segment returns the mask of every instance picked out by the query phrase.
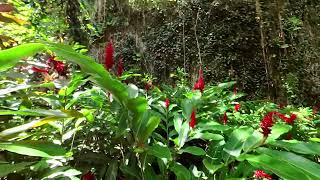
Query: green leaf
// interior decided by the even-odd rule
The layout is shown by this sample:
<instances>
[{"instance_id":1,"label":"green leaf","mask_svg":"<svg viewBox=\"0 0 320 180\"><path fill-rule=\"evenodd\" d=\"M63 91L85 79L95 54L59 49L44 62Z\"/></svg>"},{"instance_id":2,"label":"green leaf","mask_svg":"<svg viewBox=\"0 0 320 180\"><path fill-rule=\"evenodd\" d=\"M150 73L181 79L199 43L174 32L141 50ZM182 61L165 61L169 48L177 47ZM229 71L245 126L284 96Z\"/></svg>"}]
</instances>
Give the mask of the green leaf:
<instances>
[{"instance_id":1,"label":"green leaf","mask_svg":"<svg viewBox=\"0 0 320 180\"><path fill-rule=\"evenodd\" d=\"M224 166L224 165L223 163L219 164L215 164L211 163L206 159L204 159L203 162L204 166L209 170L210 174L213 174L218 170Z\"/></svg>"},{"instance_id":2,"label":"green leaf","mask_svg":"<svg viewBox=\"0 0 320 180\"><path fill-rule=\"evenodd\" d=\"M19 154L31 156L46 157L63 156L67 153L66 152L61 146L47 142L35 141L21 141L17 142L1 142L0 145L0 149L5 150Z\"/></svg>"},{"instance_id":3,"label":"green leaf","mask_svg":"<svg viewBox=\"0 0 320 180\"><path fill-rule=\"evenodd\" d=\"M4 163L3 165L1 162L0 167L0 177L3 177L11 173L19 172L20 171L25 169L31 165L35 163L33 162L20 162L22 163L10 164Z\"/></svg>"},{"instance_id":4,"label":"green leaf","mask_svg":"<svg viewBox=\"0 0 320 180\"><path fill-rule=\"evenodd\" d=\"M118 163L117 159L113 159L110 163L110 164L104 178L106 180L116 180L117 178L118 167Z\"/></svg>"},{"instance_id":5,"label":"green leaf","mask_svg":"<svg viewBox=\"0 0 320 180\"><path fill-rule=\"evenodd\" d=\"M252 135L253 131L254 130L250 127L240 127L233 131L228 140L224 148L223 159L227 162L229 161L231 156L237 157L240 156L243 144L250 135Z\"/></svg>"},{"instance_id":6,"label":"green leaf","mask_svg":"<svg viewBox=\"0 0 320 180\"><path fill-rule=\"evenodd\" d=\"M271 171L282 178L290 180L304 180L311 179L308 177L296 167L291 165L288 163L277 158L274 158L267 155L248 155L247 154L246 159L249 163L258 168L269 170ZM303 163L299 165L303 166Z\"/></svg>"},{"instance_id":7,"label":"green leaf","mask_svg":"<svg viewBox=\"0 0 320 180\"><path fill-rule=\"evenodd\" d=\"M279 151L273 150L266 148L259 148L256 150L260 153L265 154L277 159L281 160L290 164L302 170L305 174L310 175L310 174L318 179L320 179L320 165L307 159L303 157L290 152Z\"/></svg>"},{"instance_id":8,"label":"green leaf","mask_svg":"<svg viewBox=\"0 0 320 180\"><path fill-rule=\"evenodd\" d=\"M290 131L292 127L291 125L285 124L275 124L271 129L271 134L268 136L267 141L268 142L274 141L275 140L281 136L282 135Z\"/></svg>"},{"instance_id":9,"label":"green leaf","mask_svg":"<svg viewBox=\"0 0 320 180\"><path fill-rule=\"evenodd\" d=\"M179 132L177 133L179 133L178 140L178 149L182 148L184 145L188 137L188 133L190 128L189 125L189 123L188 122L184 122Z\"/></svg>"},{"instance_id":10,"label":"green leaf","mask_svg":"<svg viewBox=\"0 0 320 180\"><path fill-rule=\"evenodd\" d=\"M293 151L302 154L319 155L320 155L320 144L318 143L309 143L298 141L285 141L281 140L283 141L276 141L269 143L270 145L283 148L289 151Z\"/></svg>"},{"instance_id":11,"label":"green leaf","mask_svg":"<svg viewBox=\"0 0 320 180\"><path fill-rule=\"evenodd\" d=\"M192 136L188 139L191 140L196 139L200 139L212 141L215 141L224 139L224 137L223 136L219 134L215 134L207 132L202 133L202 132L197 131L194 135L193 133Z\"/></svg>"},{"instance_id":12,"label":"green leaf","mask_svg":"<svg viewBox=\"0 0 320 180\"><path fill-rule=\"evenodd\" d=\"M223 89L229 88L236 84L236 81L229 81L231 82L222 83L218 84L218 88L219 87Z\"/></svg>"},{"instance_id":13,"label":"green leaf","mask_svg":"<svg viewBox=\"0 0 320 180\"><path fill-rule=\"evenodd\" d=\"M14 66L23 58L30 56L32 56L38 52L44 50L45 48L46 47L42 44L36 43L30 43L28 44L20 45L9 49L3 50L0 51L0 72L3 71L4 71Z\"/></svg>"},{"instance_id":14,"label":"green leaf","mask_svg":"<svg viewBox=\"0 0 320 180\"><path fill-rule=\"evenodd\" d=\"M169 160L170 160L172 159L171 154L171 153L168 147L157 144L156 144L152 146L147 149L148 154L153 155L156 157L161 158L159 159L165 158Z\"/></svg>"},{"instance_id":15,"label":"green leaf","mask_svg":"<svg viewBox=\"0 0 320 180\"><path fill-rule=\"evenodd\" d=\"M142 119L138 125L138 128L136 132L136 136L138 143L144 143L149 137L152 133L158 126L158 125L160 122L161 121L159 117L154 115L150 112L152 111L146 111L141 119Z\"/></svg>"},{"instance_id":16,"label":"green leaf","mask_svg":"<svg viewBox=\"0 0 320 180\"><path fill-rule=\"evenodd\" d=\"M247 152L256 147L260 145L263 139L263 134L258 131L254 131L252 135L250 135L250 137L246 139L246 140L243 145L243 148L244 152Z\"/></svg>"},{"instance_id":17,"label":"green leaf","mask_svg":"<svg viewBox=\"0 0 320 180\"><path fill-rule=\"evenodd\" d=\"M0 115L15 115L32 116L52 116L65 118L69 117L67 116L69 115L61 111L57 110L53 110L35 109L26 109L17 111L4 110L0 110ZM68 112L67 110L66 112Z\"/></svg>"},{"instance_id":18,"label":"green leaf","mask_svg":"<svg viewBox=\"0 0 320 180\"><path fill-rule=\"evenodd\" d=\"M189 170L185 167L182 165L178 163L176 163L169 169L175 173L176 177L177 180L191 180L191 174Z\"/></svg>"},{"instance_id":19,"label":"green leaf","mask_svg":"<svg viewBox=\"0 0 320 180\"><path fill-rule=\"evenodd\" d=\"M201 148L194 146L190 146L184 149L181 149L181 152L184 153L189 153L197 156L201 156L206 154L206 152Z\"/></svg>"}]
</instances>

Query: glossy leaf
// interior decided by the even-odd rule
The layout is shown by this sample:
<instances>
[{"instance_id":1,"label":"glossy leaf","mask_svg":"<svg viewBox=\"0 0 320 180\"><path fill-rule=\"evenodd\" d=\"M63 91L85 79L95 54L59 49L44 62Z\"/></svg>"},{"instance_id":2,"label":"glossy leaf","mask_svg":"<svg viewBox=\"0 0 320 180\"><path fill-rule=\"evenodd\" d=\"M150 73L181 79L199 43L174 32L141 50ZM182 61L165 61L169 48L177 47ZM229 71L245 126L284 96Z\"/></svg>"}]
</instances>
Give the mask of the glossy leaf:
<instances>
[{"instance_id":1,"label":"glossy leaf","mask_svg":"<svg viewBox=\"0 0 320 180\"><path fill-rule=\"evenodd\" d=\"M320 155L320 144L318 143L310 143L298 141L285 141L281 140L283 141L277 141L269 143L270 144L273 146L278 147L280 147L286 149L286 150L296 152L302 154L319 155Z\"/></svg>"},{"instance_id":2,"label":"glossy leaf","mask_svg":"<svg viewBox=\"0 0 320 180\"><path fill-rule=\"evenodd\" d=\"M176 163L169 169L175 173L176 177L177 180L191 180L191 174L189 170L185 167L182 165L178 163Z\"/></svg>"},{"instance_id":3,"label":"glossy leaf","mask_svg":"<svg viewBox=\"0 0 320 180\"><path fill-rule=\"evenodd\" d=\"M110 163L104 178L106 180L115 180L117 179L118 165L117 159L113 159Z\"/></svg>"},{"instance_id":4,"label":"glossy leaf","mask_svg":"<svg viewBox=\"0 0 320 180\"><path fill-rule=\"evenodd\" d=\"M161 159L161 158L165 158L169 160L173 159L172 158L171 155L171 153L168 147L159 145L160 144L156 144L152 146L150 146L147 150L148 154L153 155Z\"/></svg>"},{"instance_id":5,"label":"glossy leaf","mask_svg":"<svg viewBox=\"0 0 320 180\"><path fill-rule=\"evenodd\" d=\"M192 154L197 156L201 156L206 154L206 152L201 148L194 146L189 146L183 149L181 149L181 152L186 153Z\"/></svg>"},{"instance_id":6,"label":"glossy leaf","mask_svg":"<svg viewBox=\"0 0 320 180\"><path fill-rule=\"evenodd\" d=\"M0 177L4 177L9 174L11 173L18 172L27 168L31 165L35 163L31 162L22 162L20 163L12 164L6 163L2 164L1 162L0 167Z\"/></svg>"},{"instance_id":7,"label":"glossy leaf","mask_svg":"<svg viewBox=\"0 0 320 180\"><path fill-rule=\"evenodd\" d=\"M0 145L0 149L5 150L19 154L31 156L46 157L63 156L67 153L66 152L61 146L47 142L35 141L21 141L17 142L1 142Z\"/></svg>"}]
</instances>

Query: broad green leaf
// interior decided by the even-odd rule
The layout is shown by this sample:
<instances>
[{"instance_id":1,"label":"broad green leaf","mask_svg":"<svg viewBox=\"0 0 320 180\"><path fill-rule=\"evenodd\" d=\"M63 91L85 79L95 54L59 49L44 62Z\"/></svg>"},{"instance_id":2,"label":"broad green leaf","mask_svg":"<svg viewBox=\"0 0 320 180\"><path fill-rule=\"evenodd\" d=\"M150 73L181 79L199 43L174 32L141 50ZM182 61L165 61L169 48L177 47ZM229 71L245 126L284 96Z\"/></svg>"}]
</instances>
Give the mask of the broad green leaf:
<instances>
[{"instance_id":1,"label":"broad green leaf","mask_svg":"<svg viewBox=\"0 0 320 180\"><path fill-rule=\"evenodd\" d=\"M18 172L25 169L31 165L35 163L33 162L23 162L14 164L5 163L1 163L0 166L0 177L5 177L7 175L11 173Z\"/></svg>"},{"instance_id":2,"label":"broad green leaf","mask_svg":"<svg viewBox=\"0 0 320 180\"><path fill-rule=\"evenodd\" d=\"M204 159L203 162L204 166L209 170L210 174L213 174L218 170L224 166L224 165L223 163L219 164L215 164L211 163L206 159Z\"/></svg>"},{"instance_id":3,"label":"broad green leaf","mask_svg":"<svg viewBox=\"0 0 320 180\"><path fill-rule=\"evenodd\" d=\"M153 155L161 159L161 158L165 158L169 160L170 160L172 159L171 154L171 153L168 147L157 144L154 145L149 147L148 148L147 150L148 154Z\"/></svg>"},{"instance_id":4,"label":"broad green leaf","mask_svg":"<svg viewBox=\"0 0 320 180\"><path fill-rule=\"evenodd\" d=\"M189 153L197 156L201 156L206 154L206 152L201 148L194 146L189 146L189 147L182 149L181 148L181 153Z\"/></svg>"},{"instance_id":5,"label":"broad green leaf","mask_svg":"<svg viewBox=\"0 0 320 180\"><path fill-rule=\"evenodd\" d=\"M4 71L16 65L21 59L26 57L35 55L36 53L45 49L45 47L43 44L35 43L30 43L28 44L20 45L9 49L3 50L0 51L0 72L3 71Z\"/></svg>"},{"instance_id":6,"label":"broad green leaf","mask_svg":"<svg viewBox=\"0 0 320 180\"><path fill-rule=\"evenodd\" d=\"M69 117L68 114L72 114L70 110L64 110L64 113L63 111L55 110L36 109L25 109L23 110L14 111L10 110L0 110L0 115L14 115L31 116L53 116L58 117L65 118ZM76 115L80 115L82 114L78 114Z\"/></svg>"},{"instance_id":7,"label":"broad green leaf","mask_svg":"<svg viewBox=\"0 0 320 180\"><path fill-rule=\"evenodd\" d=\"M300 169L306 174L311 175L317 178L318 179L320 179L320 165L307 159L303 157L290 152L280 151L273 150L265 148L259 148L256 150L260 153L265 154L277 159L281 160L290 164Z\"/></svg>"},{"instance_id":8,"label":"broad green leaf","mask_svg":"<svg viewBox=\"0 0 320 180\"><path fill-rule=\"evenodd\" d=\"M236 129L235 129L230 136L224 147L223 159L227 162L230 160L231 156L238 157L241 153L242 148L243 144L253 133L253 129L250 127L240 127Z\"/></svg>"},{"instance_id":9,"label":"broad green leaf","mask_svg":"<svg viewBox=\"0 0 320 180\"><path fill-rule=\"evenodd\" d=\"M258 131L254 131L252 135L249 135L251 136L247 138L243 145L243 148L244 152L247 152L254 148L258 146L262 143L263 137L262 133L261 133Z\"/></svg>"},{"instance_id":10,"label":"broad green leaf","mask_svg":"<svg viewBox=\"0 0 320 180\"><path fill-rule=\"evenodd\" d=\"M185 167L182 165L178 163L176 163L169 169L175 173L176 177L177 180L191 180L191 174L189 170Z\"/></svg>"},{"instance_id":11,"label":"broad green leaf","mask_svg":"<svg viewBox=\"0 0 320 180\"><path fill-rule=\"evenodd\" d=\"M197 139L201 139L211 141L215 141L224 139L224 137L223 136L219 134L215 134L207 132L201 133L203 132L196 132L196 133L192 135L189 139L190 140Z\"/></svg>"},{"instance_id":12,"label":"broad green leaf","mask_svg":"<svg viewBox=\"0 0 320 180\"><path fill-rule=\"evenodd\" d=\"M136 169L127 165L122 164L120 167L120 170L125 174L127 174L131 176L137 178L135 179L139 180L141 179L140 174L140 172Z\"/></svg>"},{"instance_id":13,"label":"broad green leaf","mask_svg":"<svg viewBox=\"0 0 320 180\"><path fill-rule=\"evenodd\" d=\"M80 86L88 81L88 79L86 79L84 80L82 75L80 74L73 74L72 78L68 86L61 89L60 90L58 94L61 96L68 96L73 92Z\"/></svg>"},{"instance_id":14,"label":"broad green leaf","mask_svg":"<svg viewBox=\"0 0 320 180\"><path fill-rule=\"evenodd\" d=\"M0 149L5 150L19 154L31 156L46 157L63 156L67 153L66 152L61 146L47 142L35 141L21 141L17 142L0 142Z\"/></svg>"},{"instance_id":15,"label":"broad green leaf","mask_svg":"<svg viewBox=\"0 0 320 180\"><path fill-rule=\"evenodd\" d=\"M2 96L8 94L12 92L15 92L21 90L32 88L37 88L42 87L49 88L54 87L54 83L45 83L41 84L20 84L16 85L13 87L8 87L5 89L1 89L0 91L0 95Z\"/></svg>"},{"instance_id":16,"label":"broad green leaf","mask_svg":"<svg viewBox=\"0 0 320 180\"><path fill-rule=\"evenodd\" d=\"M216 131L225 131L230 129L230 127L229 126L221 125L220 123L212 121L208 121L210 122L200 123L199 124L198 122L197 127L203 131L207 130Z\"/></svg>"},{"instance_id":17,"label":"broad green leaf","mask_svg":"<svg viewBox=\"0 0 320 180\"><path fill-rule=\"evenodd\" d=\"M47 172L45 173L41 179L61 179L61 178L65 179L65 178L73 180L78 180L78 178L74 177L81 174L81 172L77 170L72 168L69 166L61 166L63 167L59 167L51 169Z\"/></svg>"},{"instance_id":18,"label":"broad green leaf","mask_svg":"<svg viewBox=\"0 0 320 180\"><path fill-rule=\"evenodd\" d=\"M292 127L291 125L285 124L275 124L271 129L271 134L268 136L267 141L268 142L274 141L275 140L281 136L282 135L290 131Z\"/></svg>"},{"instance_id":19,"label":"broad green leaf","mask_svg":"<svg viewBox=\"0 0 320 180\"><path fill-rule=\"evenodd\" d=\"M281 140L283 141L276 141L269 143L271 145L276 147L280 147L285 149L289 151L292 151L303 154L318 155L320 155L320 144L318 143L310 143L298 141L285 141Z\"/></svg>"},{"instance_id":20,"label":"broad green leaf","mask_svg":"<svg viewBox=\"0 0 320 180\"><path fill-rule=\"evenodd\" d=\"M180 132L180 130L182 126L183 120L181 116L182 115L176 115L173 120L174 122L174 127L176 131L176 132Z\"/></svg>"},{"instance_id":21,"label":"broad green leaf","mask_svg":"<svg viewBox=\"0 0 320 180\"><path fill-rule=\"evenodd\" d=\"M229 88L233 86L235 83L236 85L236 81L232 81L230 82L222 83L218 84L218 88L219 87L223 89Z\"/></svg>"},{"instance_id":22,"label":"broad green leaf","mask_svg":"<svg viewBox=\"0 0 320 180\"><path fill-rule=\"evenodd\" d=\"M246 160L251 164L256 167L260 169L264 169L272 171L274 173L280 177L285 179L296 180L312 180L297 168L295 166L291 165L288 163L277 158L274 158L270 156L266 155L247 155ZM304 164L300 164L301 167Z\"/></svg>"},{"instance_id":23,"label":"broad green leaf","mask_svg":"<svg viewBox=\"0 0 320 180\"><path fill-rule=\"evenodd\" d=\"M190 128L189 125L189 123L188 122L184 122L179 132L177 133L179 133L178 140L178 149L182 148L184 145L188 137L188 133Z\"/></svg>"},{"instance_id":24,"label":"broad green leaf","mask_svg":"<svg viewBox=\"0 0 320 180\"><path fill-rule=\"evenodd\" d=\"M117 159L113 159L110 163L107 171L104 178L106 180L116 180L117 178L118 167L118 163Z\"/></svg>"},{"instance_id":25,"label":"broad green leaf","mask_svg":"<svg viewBox=\"0 0 320 180\"><path fill-rule=\"evenodd\" d=\"M138 143L144 143L149 137L152 133L158 126L160 122L160 118L158 116L152 115L154 114L150 112L152 111L146 111L141 119L140 123L136 132L136 136Z\"/></svg>"}]
</instances>

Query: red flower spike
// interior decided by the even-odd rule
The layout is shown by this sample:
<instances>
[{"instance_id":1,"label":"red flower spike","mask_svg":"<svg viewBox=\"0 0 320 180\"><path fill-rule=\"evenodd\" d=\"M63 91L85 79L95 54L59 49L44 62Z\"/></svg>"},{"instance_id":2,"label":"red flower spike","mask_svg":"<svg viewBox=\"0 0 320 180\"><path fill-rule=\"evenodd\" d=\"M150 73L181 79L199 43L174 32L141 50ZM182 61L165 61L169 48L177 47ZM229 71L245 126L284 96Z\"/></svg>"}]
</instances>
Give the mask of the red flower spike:
<instances>
[{"instance_id":1,"label":"red flower spike","mask_svg":"<svg viewBox=\"0 0 320 180\"><path fill-rule=\"evenodd\" d=\"M150 81L146 83L145 86L145 90L147 91L151 90L153 86L151 81Z\"/></svg>"},{"instance_id":2,"label":"red flower spike","mask_svg":"<svg viewBox=\"0 0 320 180\"><path fill-rule=\"evenodd\" d=\"M223 124L226 125L228 121L228 117L226 112L225 111L223 118Z\"/></svg>"},{"instance_id":3,"label":"red flower spike","mask_svg":"<svg viewBox=\"0 0 320 180\"><path fill-rule=\"evenodd\" d=\"M194 109L191 114L190 119L189 126L192 128L194 128L196 123L196 113Z\"/></svg>"},{"instance_id":4,"label":"red flower spike","mask_svg":"<svg viewBox=\"0 0 320 180\"><path fill-rule=\"evenodd\" d=\"M203 92L205 85L203 74L203 72L201 68L199 70L199 77L197 81L194 85L193 90L201 90L199 91Z\"/></svg>"},{"instance_id":5,"label":"red flower spike","mask_svg":"<svg viewBox=\"0 0 320 180\"><path fill-rule=\"evenodd\" d=\"M241 106L238 102L236 105L235 103L234 109L237 113L238 112Z\"/></svg>"},{"instance_id":6,"label":"red flower spike","mask_svg":"<svg viewBox=\"0 0 320 180\"><path fill-rule=\"evenodd\" d=\"M82 174L81 180L95 180L96 178L93 172L89 171L85 174L83 176Z\"/></svg>"},{"instance_id":7,"label":"red flower spike","mask_svg":"<svg viewBox=\"0 0 320 180\"><path fill-rule=\"evenodd\" d=\"M39 73L48 73L48 70L47 69L43 69L35 67L32 67L32 71Z\"/></svg>"},{"instance_id":8,"label":"red flower spike","mask_svg":"<svg viewBox=\"0 0 320 180\"><path fill-rule=\"evenodd\" d=\"M124 71L123 60L121 55L120 57L117 70L117 74L119 77L122 76L122 75Z\"/></svg>"},{"instance_id":9,"label":"red flower spike","mask_svg":"<svg viewBox=\"0 0 320 180\"><path fill-rule=\"evenodd\" d=\"M273 117L276 112L269 112L263 119L260 123L260 126L262 130L262 132L265 138L266 137L271 133L271 128L273 125Z\"/></svg>"},{"instance_id":10,"label":"red flower spike","mask_svg":"<svg viewBox=\"0 0 320 180\"><path fill-rule=\"evenodd\" d=\"M234 87L233 94L235 97L237 93L237 87Z\"/></svg>"},{"instance_id":11,"label":"red flower spike","mask_svg":"<svg viewBox=\"0 0 320 180\"><path fill-rule=\"evenodd\" d=\"M105 64L104 64L106 69L109 70L113 67L114 63L113 57L114 55L114 50L113 45L111 40L110 40L107 45L105 49Z\"/></svg>"},{"instance_id":12,"label":"red flower spike","mask_svg":"<svg viewBox=\"0 0 320 180\"><path fill-rule=\"evenodd\" d=\"M165 104L166 109L168 109L170 104L170 100L167 98L166 97Z\"/></svg>"},{"instance_id":13,"label":"red flower spike","mask_svg":"<svg viewBox=\"0 0 320 180\"><path fill-rule=\"evenodd\" d=\"M279 109L283 109L286 105L285 103L279 103L278 107Z\"/></svg>"},{"instance_id":14,"label":"red flower spike","mask_svg":"<svg viewBox=\"0 0 320 180\"><path fill-rule=\"evenodd\" d=\"M254 173L253 177L258 179L263 178L267 178L265 179L271 180L271 179L270 175L269 175L262 170L256 170Z\"/></svg>"},{"instance_id":15,"label":"red flower spike","mask_svg":"<svg viewBox=\"0 0 320 180\"><path fill-rule=\"evenodd\" d=\"M61 61L57 61L53 58L56 58L54 56L50 57L47 61L47 64L50 68L53 64L53 68L57 71L59 75L64 75L66 74L65 67L64 63Z\"/></svg>"},{"instance_id":16,"label":"red flower spike","mask_svg":"<svg viewBox=\"0 0 320 180\"><path fill-rule=\"evenodd\" d=\"M286 136L286 140L291 140L292 138L292 134L290 133L289 132Z\"/></svg>"}]
</instances>

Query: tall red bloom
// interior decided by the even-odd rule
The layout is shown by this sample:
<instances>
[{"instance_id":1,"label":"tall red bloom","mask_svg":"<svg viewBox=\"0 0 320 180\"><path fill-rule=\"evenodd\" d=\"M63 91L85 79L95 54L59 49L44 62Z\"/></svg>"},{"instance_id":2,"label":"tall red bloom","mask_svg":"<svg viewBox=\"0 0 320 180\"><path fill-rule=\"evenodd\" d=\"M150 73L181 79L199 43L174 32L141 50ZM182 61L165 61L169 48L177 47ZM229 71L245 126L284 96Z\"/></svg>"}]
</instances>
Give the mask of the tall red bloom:
<instances>
[{"instance_id":1,"label":"tall red bloom","mask_svg":"<svg viewBox=\"0 0 320 180\"><path fill-rule=\"evenodd\" d=\"M93 172L89 171L87 173L82 175L81 180L95 180L96 178Z\"/></svg>"},{"instance_id":2,"label":"tall red bloom","mask_svg":"<svg viewBox=\"0 0 320 180\"><path fill-rule=\"evenodd\" d=\"M196 112L194 109L191 114L190 119L189 126L192 128L194 128L196 123Z\"/></svg>"},{"instance_id":3,"label":"tall red bloom","mask_svg":"<svg viewBox=\"0 0 320 180\"><path fill-rule=\"evenodd\" d=\"M166 97L165 103L166 109L168 109L170 104L170 100L167 98Z\"/></svg>"},{"instance_id":4,"label":"tall red bloom","mask_svg":"<svg viewBox=\"0 0 320 180\"><path fill-rule=\"evenodd\" d=\"M110 40L107 45L105 49L105 67L108 71L109 70L113 67L114 63L113 57L114 55L114 50L113 45L111 40Z\"/></svg>"},{"instance_id":5,"label":"tall red bloom","mask_svg":"<svg viewBox=\"0 0 320 180\"><path fill-rule=\"evenodd\" d=\"M47 61L47 65L50 67L54 66L52 67L57 71L59 75L65 75L66 73L65 66L63 62L61 61L57 61L53 58L56 58L52 56L53 57L50 57Z\"/></svg>"},{"instance_id":6,"label":"tall red bloom","mask_svg":"<svg viewBox=\"0 0 320 180\"><path fill-rule=\"evenodd\" d=\"M39 73L48 73L48 70L47 69L43 69L36 67L32 67L32 71Z\"/></svg>"},{"instance_id":7,"label":"tall red bloom","mask_svg":"<svg viewBox=\"0 0 320 180\"><path fill-rule=\"evenodd\" d=\"M276 112L269 112L268 114L264 116L263 120L260 122L260 126L262 130L262 132L265 138L266 137L271 133L271 128L273 125L273 117Z\"/></svg>"},{"instance_id":8,"label":"tall red bloom","mask_svg":"<svg viewBox=\"0 0 320 180\"><path fill-rule=\"evenodd\" d=\"M203 74L202 68L200 68L199 71L199 77L197 81L194 85L193 90L201 90L199 91L203 92L205 85Z\"/></svg>"},{"instance_id":9,"label":"tall red bloom","mask_svg":"<svg viewBox=\"0 0 320 180\"><path fill-rule=\"evenodd\" d=\"M271 179L270 175L269 175L262 170L256 170L254 173L253 177L258 179L263 178L267 178L265 179L271 180Z\"/></svg>"},{"instance_id":10,"label":"tall red bloom","mask_svg":"<svg viewBox=\"0 0 320 180\"><path fill-rule=\"evenodd\" d=\"M223 120L223 124L226 125L228 121L228 117L226 112L224 112Z\"/></svg>"},{"instance_id":11,"label":"tall red bloom","mask_svg":"<svg viewBox=\"0 0 320 180\"><path fill-rule=\"evenodd\" d=\"M238 104L235 104L234 108L236 112L238 112L241 106L240 103L236 103Z\"/></svg>"},{"instance_id":12,"label":"tall red bloom","mask_svg":"<svg viewBox=\"0 0 320 180\"><path fill-rule=\"evenodd\" d=\"M122 76L122 75L124 71L123 59L121 55L120 57L117 70L117 74L118 76Z\"/></svg>"}]
</instances>

